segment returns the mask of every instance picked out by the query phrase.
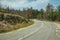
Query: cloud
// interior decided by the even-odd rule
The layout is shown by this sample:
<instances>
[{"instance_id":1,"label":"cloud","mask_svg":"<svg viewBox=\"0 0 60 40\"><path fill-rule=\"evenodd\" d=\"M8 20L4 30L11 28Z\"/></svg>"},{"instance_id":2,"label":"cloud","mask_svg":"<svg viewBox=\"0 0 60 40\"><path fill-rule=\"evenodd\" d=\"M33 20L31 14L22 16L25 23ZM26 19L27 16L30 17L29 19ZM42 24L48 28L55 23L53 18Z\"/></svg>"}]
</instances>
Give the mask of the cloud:
<instances>
[{"instance_id":1,"label":"cloud","mask_svg":"<svg viewBox=\"0 0 60 40\"><path fill-rule=\"evenodd\" d=\"M32 1L26 0L1 0L0 2L4 7L9 6L10 8L19 9L20 8L21 9L29 7L34 7L32 8L38 9L42 7L43 6L48 5L46 4L50 1L48 0L30 0Z\"/></svg>"}]
</instances>

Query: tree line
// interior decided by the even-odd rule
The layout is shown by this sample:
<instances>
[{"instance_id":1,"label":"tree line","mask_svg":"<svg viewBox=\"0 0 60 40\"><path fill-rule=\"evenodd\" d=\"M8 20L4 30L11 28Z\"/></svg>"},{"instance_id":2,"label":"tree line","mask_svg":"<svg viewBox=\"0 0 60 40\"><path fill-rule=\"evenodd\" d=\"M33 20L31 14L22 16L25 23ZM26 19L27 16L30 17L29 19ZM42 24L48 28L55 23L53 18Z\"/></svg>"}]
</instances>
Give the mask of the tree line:
<instances>
[{"instance_id":1,"label":"tree line","mask_svg":"<svg viewBox=\"0 0 60 40\"><path fill-rule=\"evenodd\" d=\"M4 8L3 9L2 5L0 5L0 12L5 13L9 13L7 14L11 13L9 14L14 14L22 16L28 19L34 19L47 20L56 21L60 21L60 5L55 8L54 7L54 6L49 3L48 4L45 9L45 11L42 7L40 10L36 9L31 8L33 7L25 9L23 7L23 10L17 10L8 8L10 7Z\"/></svg>"}]
</instances>

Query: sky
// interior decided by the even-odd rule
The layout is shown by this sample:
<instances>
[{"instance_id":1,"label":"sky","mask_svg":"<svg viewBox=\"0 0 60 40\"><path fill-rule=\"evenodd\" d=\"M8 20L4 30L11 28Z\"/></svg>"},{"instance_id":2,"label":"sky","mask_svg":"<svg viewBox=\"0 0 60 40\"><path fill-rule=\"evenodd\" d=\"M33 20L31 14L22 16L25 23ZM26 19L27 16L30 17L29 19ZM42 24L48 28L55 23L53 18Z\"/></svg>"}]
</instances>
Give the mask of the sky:
<instances>
[{"instance_id":1,"label":"sky","mask_svg":"<svg viewBox=\"0 0 60 40\"><path fill-rule=\"evenodd\" d=\"M9 8L19 9L28 8L32 7L34 9L38 9L45 8L47 5L49 3L53 5L55 6L53 7L58 7L56 6L60 5L60 0L0 0L0 4L4 5L2 6L4 7L8 7L9 5Z\"/></svg>"}]
</instances>

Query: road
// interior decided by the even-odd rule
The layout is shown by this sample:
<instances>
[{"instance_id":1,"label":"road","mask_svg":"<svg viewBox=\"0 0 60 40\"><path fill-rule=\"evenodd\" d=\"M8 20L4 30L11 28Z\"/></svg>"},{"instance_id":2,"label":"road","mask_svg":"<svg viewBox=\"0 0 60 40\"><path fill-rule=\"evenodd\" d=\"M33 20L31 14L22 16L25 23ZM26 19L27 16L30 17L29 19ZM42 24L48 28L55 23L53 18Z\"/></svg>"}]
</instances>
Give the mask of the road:
<instances>
[{"instance_id":1,"label":"road","mask_svg":"<svg viewBox=\"0 0 60 40\"><path fill-rule=\"evenodd\" d=\"M56 40L56 33L55 29L56 31L56 26L53 24L48 22L44 22L43 28L39 30L35 33L27 37L22 39L23 40Z\"/></svg>"},{"instance_id":2,"label":"road","mask_svg":"<svg viewBox=\"0 0 60 40\"><path fill-rule=\"evenodd\" d=\"M19 29L11 32L5 33L0 34L0 40L59 40L59 39L56 34L56 29L57 25L53 24L55 23L43 21L35 20L34 19L35 23L34 24L28 27ZM58 32L57 31L57 33L58 33Z\"/></svg>"}]
</instances>

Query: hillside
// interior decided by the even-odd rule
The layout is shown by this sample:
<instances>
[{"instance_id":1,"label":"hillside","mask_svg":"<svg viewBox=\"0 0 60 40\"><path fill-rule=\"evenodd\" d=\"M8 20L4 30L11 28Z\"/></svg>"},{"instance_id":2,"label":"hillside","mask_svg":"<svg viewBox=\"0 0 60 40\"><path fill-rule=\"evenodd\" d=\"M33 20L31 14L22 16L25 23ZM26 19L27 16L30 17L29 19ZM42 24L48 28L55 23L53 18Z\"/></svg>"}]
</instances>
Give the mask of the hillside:
<instances>
[{"instance_id":1,"label":"hillside","mask_svg":"<svg viewBox=\"0 0 60 40\"><path fill-rule=\"evenodd\" d=\"M20 28L25 27L29 25L31 25L31 21L30 20L19 15L13 14L8 13L10 14L7 13L0 13L0 33L3 32L14 30Z\"/></svg>"}]
</instances>

